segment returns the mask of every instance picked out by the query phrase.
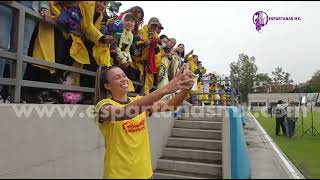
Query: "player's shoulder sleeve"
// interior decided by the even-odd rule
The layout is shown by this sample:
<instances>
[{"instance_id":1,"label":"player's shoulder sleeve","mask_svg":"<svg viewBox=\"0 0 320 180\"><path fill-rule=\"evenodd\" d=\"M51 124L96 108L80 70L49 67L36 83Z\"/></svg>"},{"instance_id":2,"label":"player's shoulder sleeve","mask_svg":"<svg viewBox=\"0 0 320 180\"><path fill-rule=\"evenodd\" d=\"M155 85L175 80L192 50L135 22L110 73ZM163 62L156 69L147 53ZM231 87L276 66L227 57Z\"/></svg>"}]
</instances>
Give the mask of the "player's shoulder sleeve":
<instances>
[{"instance_id":1,"label":"player's shoulder sleeve","mask_svg":"<svg viewBox=\"0 0 320 180\"><path fill-rule=\"evenodd\" d=\"M100 109L104 106L108 104L112 105L112 104L109 99L104 99L100 101L99 101L96 106L95 109L95 115L97 119L100 113Z\"/></svg>"},{"instance_id":2,"label":"player's shoulder sleeve","mask_svg":"<svg viewBox=\"0 0 320 180\"><path fill-rule=\"evenodd\" d=\"M143 97L143 96L138 95L134 97L130 97L130 98L132 102L137 100Z\"/></svg>"}]
</instances>

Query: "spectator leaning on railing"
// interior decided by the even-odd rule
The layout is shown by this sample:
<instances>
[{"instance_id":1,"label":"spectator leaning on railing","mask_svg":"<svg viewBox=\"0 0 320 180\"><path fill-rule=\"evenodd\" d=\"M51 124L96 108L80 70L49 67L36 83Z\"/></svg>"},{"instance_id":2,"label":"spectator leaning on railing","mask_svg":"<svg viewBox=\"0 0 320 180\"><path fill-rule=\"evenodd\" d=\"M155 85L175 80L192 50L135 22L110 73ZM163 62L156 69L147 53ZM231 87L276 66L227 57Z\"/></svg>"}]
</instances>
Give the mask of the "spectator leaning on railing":
<instances>
[{"instance_id":1,"label":"spectator leaning on railing","mask_svg":"<svg viewBox=\"0 0 320 180\"><path fill-rule=\"evenodd\" d=\"M159 36L163 27L158 18L152 17L147 24L142 27L144 18L144 12L141 7L135 6L113 17L108 17L106 10L110 1L17 1L27 7L40 12L44 20L39 22L34 39L30 40L35 27L38 23L32 18L26 17L24 48L23 53L27 54L30 42L34 42L31 47L32 57L52 63L60 63L66 65L91 71L95 71L99 65L103 65L107 66L116 65L121 66L125 73L133 78L138 76L134 74L139 72L138 78L144 87L143 94L149 94L153 86L163 87L175 76L184 63L189 63L189 69L195 74L203 75L205 68L196 68L200 64L197 55L193 54L193 50L185 56L185 46L181 43L175 49L176 40L173 38L169 39L166 35ZM57 70L53 68L33 64L28 71L28 80L55 83L63 83L67 85L78 85L86 87L93 87L94 83L91 76L70 72L68 74L61 70ZM8 51L13 18L12 10L3 4L0 4L0 23L2 30L0 33L0 48ZM0 58L0 76L3 77L4 65L12 62ZM135 91L133 84L129 79L129 88L131 92ZM193 93L199 88L202 93L201 84L195 84ZM23 75L25 70L26 64L23 64ZM13 1L1 2L9 4ZM155 77L157 77L157 81L153 82ZM194 75L194 79L199 78Z\"/></svg>"},{"instance_id":2,"label":"spectator leaning on railing","mask_svg":"<svg viewBox=\"0 0 320 180\"><path fill-rule=\"evenodd\" d=\"M169 80L171 80L176 74L182 66L183 63L182 58L183 56L184 58L184 46L183 44L179 44L173 51L172 60L170 66L170 67L172 74L169 76Z\"/></svg>"},{"instance_id":3,"label":"spectator leaning on railing","mask_svg":"<svg viewBox=\"0 0 320 180\"><path fill-rule=\"evenodd\" d=\"M164 54L161 57L161 62L159 68L159 76L158 83L157 87L158 89L164 87L169 81L169 75L170 71L169 69L172 58L171 50L174 46L176 42L176 40L172 38L171 38L166 42L165 38L164 37L163 43L165 43L165 46L163 46L163 50Z\"/></svg>"},{"instance_id":4,"label":"spectator leaning on railing","mask_svg":"<svg viewBox=\"0 0 320 180\"><path fill-rule=\"evenodd\" d=\"M88 50L83 41L87 39L94 43L92 50L93 57L98 65L111 65L110 60L110 53L107 45L113 42L115 38L108 36L104 36L100 31L101 21L103 17L103 13L107 5L107 1L74 1L73 3L62 1L51 1L50 4L52 11L52 15L51 19L53 20L52 24L58 24L58 28L62 26L59 30L63 29L64 37L67 41L71 41L71 46L65 48L65 50L69 52L62 56L63 60L58 60L67 65L71 65L75 67L81 68L86 64L90 64L90 59ZM42 24L39 28L38 39L39 45L44 44L44 42L49 43L49 47L54 47L54 41L48 42L45 39L54 37L52 26L46 26ZM54 61L54 48L46 48L47 44L45 47L35 45L34 56L48 61ZM76 75L76 84L79 84L80 76ZM42 56L50 53L51 57L44 57ZM73 28L80 26L81 33L78 27L76 32ZM46 31L46 33L40 33L40 31Z\"/></svg>"},{"instance_id":5,"label":"spectator leaning on railing","mask_svg":"<svg viewBox=\"0 0 320 180\"><path fill-rule=\"evenodd\" d=\"M162 59L165 55L164 47L165 49L167 45L167 43L169 40L169 39L165 34L161 34L163 35L159 35L161 36L159 37L162 43L162 44L159 48L159 53L156 54L156 65L158 73L156 76L157 78L157 86L160 81L161 75L164 73L161 73L161 69Z\"/></svg>"},{"instance_id":6,"label":"spectator leaning on railing","mask_svg":"<svg viewBox=\"0 0 320 180\"><path fill-rule=\"evenodd\" d=\"M10 49L9 44L15 43L17 42L10 42L10 39L14 39L12 37L10 38L11 33L13 25L13 10L9 7L5 7L2 3L9 5L14 1L0 1L0 24L1 29L0 34L0 48L6 50ZM28 53L30 43L32 35L36 26L37 22L36 20L28 16L25 16L24 34L23 47L23 55L27 55ZM48 3L48 1L16 1L19 3L35 11L40 12L40 14L44 17L51 12ZM10 68L10 77L13 77L15 72L13 72L13 62L2 58L0 60L0 77L3 77L4 69L5 68L5 64L9 64ZM26 70L27 64L23 62L22 72L22 76L24 76ZM44 20L46 20L45 17Z\"/></svg>"},{"instance_id":7,"label":"spectator leaning on railing","mask_svg":"<svg viewBox=\"0 0 320 180\"><path fill-rule=\"evenodd\" d=\"M121 13L117 18L117 20L121 20L124 21L124 16L128 13L132 13L134 17L135 24L134 27L131 32L132 32L133 36L133 42L130 47L130 52L134 55L139 55L139 50L137 46L136 48L136 41L140 41L141 39L141 38L138 33L139 33L139 29L142 25L144 16L144 12L142 8L138 6L135 6Z\"/></svg>"},{"instance_id":8,"label":"spectator leaning on railing","mask_svg":"<svg viewBox=\"0 0 320 180\"><path fill-rule=\"evenodd\" d=\"M159 53L160 44L162 44L156 32L158 28L160 22L158 18L154 17L153 17L149 19L148 25L144 25L139 31L139 34L141 38L141 41L138 41L136 45L140 47L141 46L143 47L140 55L136 56L132 56L133 60L131 67L135 69L140 71L140 79L142 82L144 75L145 77L145 81L141 83L144 83L144 94L149 94L150 90L153 85L154 78L154 74L157 74L156 61L156 54Z\"/></svg>"}]
</instances>

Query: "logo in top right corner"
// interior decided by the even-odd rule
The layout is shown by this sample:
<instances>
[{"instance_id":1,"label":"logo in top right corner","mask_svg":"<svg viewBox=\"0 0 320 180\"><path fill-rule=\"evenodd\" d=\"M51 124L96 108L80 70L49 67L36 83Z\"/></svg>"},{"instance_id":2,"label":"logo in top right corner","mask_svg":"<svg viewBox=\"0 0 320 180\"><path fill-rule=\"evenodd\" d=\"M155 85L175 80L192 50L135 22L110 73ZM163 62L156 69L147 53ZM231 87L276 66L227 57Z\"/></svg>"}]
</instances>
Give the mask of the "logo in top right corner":
<instances>
[{"instance_id":1,"label":"logo in top right corner","mask_svg":"<svg viewBox=\"0 0 320 180\"><path fill-rule=\"evenodd\" d=\"M252 20L255 25L256 30L259 32L261 31L261 29L267 25L269 21L301 21L301 17L272 17L268 16L266 12L262 11L258 11L253 15Z\"/></svg>"}]
</instances>

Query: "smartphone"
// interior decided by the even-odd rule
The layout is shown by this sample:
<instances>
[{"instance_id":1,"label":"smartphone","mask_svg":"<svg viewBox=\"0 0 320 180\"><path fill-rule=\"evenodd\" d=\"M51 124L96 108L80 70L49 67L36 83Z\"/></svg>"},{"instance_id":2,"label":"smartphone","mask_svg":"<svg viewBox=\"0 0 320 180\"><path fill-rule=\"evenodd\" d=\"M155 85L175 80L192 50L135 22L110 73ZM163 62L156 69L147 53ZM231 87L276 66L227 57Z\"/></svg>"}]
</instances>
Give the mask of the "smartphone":
<instances>
[{"instance_id":1,"label":"smartphone","mask_svg":"<svg viewBox=\"0 0 320 180\"><path fill-rule=\"evenodd\" d=\"M189 63L184 63L183 68L184 66L184 74L187 74L188 70L189 72L190 67Z\"/></svg>"},{"instance_id":2,"label":"smartphone","mask_svg":"<svg viewBox=\"0 0 320 180\"><path fill-rule=\"evenodd\" d=\"M171 49L166 47L164 48L163 48L165 52L166 53L170 53L171 51Z\"/></svg>"},{"instance_id":3,"label":"smartphone","mask_svg":"<svg viewBox=\"0 0 320 180\"><path fill-rule=\"evenodd\" d=\"M148 34L148 38L151 39L153 38L153 32L149 32Z\"/></svg>"}]
</instances>

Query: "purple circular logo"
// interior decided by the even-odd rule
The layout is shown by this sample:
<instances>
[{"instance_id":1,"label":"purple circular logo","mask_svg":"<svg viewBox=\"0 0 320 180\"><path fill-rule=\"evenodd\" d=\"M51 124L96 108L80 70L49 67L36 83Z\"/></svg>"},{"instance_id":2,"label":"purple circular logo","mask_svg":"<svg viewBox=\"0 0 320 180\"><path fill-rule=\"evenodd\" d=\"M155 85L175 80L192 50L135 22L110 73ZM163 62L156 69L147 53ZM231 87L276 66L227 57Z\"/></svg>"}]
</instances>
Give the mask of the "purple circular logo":
<instances>
[{"instance_id":1,"label":"purple circular logo","mask_svg":"<svg viewBox=\"0 0 320 180\"><path fill-rule=\"evenodd\" d=\"M254 24L255 24L256 28L257 31L259 32L263 26L267 25L268 21L268 16L265 12L261 11L259 11L254 14L252 19Z\"/></svg>"}]
</instances>

